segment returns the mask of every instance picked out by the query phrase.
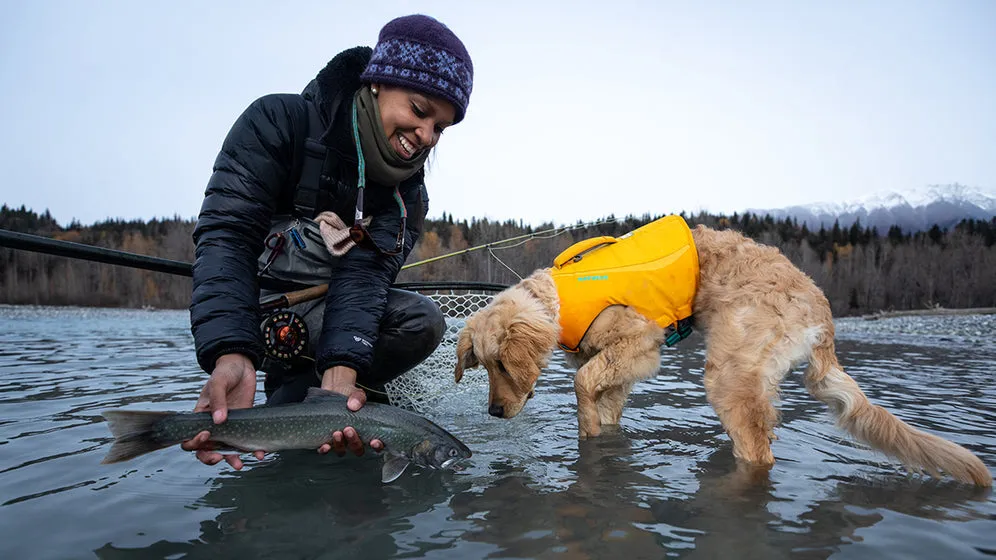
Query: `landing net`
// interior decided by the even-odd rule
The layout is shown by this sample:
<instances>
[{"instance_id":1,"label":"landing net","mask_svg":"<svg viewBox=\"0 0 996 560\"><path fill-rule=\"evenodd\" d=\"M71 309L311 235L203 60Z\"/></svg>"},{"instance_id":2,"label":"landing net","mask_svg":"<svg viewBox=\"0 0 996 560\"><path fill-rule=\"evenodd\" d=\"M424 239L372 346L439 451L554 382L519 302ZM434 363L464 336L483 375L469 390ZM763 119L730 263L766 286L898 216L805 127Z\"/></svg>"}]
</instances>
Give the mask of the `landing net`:
<instances>
[{"instance_id":1,"label":"landing net","mask_svg":"<svg viewBox=\"0 0 996 560\"><path fill-rule=\"evenodd\" d=\"M444 398L449 399L465 393L478 392L487 385L487 374L483 368L467 370L459 384L455 383L453 375L456 362L456 344L467 317L486 306L497 292L505 287L500 285L480 284L472 288L459 284L445 285L421 284L417 285L399 286L422 293L437 303L446 318L447 329L439 346L426 360L408 372L387 384L386 391L393 405L423 413L432 409L437 402Z\"/></svg>"}]
</instances>

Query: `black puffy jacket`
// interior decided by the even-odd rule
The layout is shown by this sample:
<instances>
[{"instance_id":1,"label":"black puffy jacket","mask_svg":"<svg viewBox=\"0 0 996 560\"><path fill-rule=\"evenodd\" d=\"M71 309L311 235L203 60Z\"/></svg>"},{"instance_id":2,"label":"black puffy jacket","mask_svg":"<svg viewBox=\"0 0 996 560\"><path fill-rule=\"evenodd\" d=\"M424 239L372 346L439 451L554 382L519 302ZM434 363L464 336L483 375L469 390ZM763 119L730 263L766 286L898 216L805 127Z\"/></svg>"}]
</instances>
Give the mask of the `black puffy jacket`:
<instances>
[{"instance_id":1,"label":"black puffy jacket","mask_svg":"<svg viewBox=\"0 0 996 560\"><path fill-rule=\"evenodd\" d=\"M355 148L351 136L351 108L353 95L361 84L359 78L371 55L371 48L357 47L336 55L301 94L271 94L254 101L233 125L216 160L193 236L196 245L190 315L198 362L205 371L212 372L217 358L225 353L245 353L259 369L264 353L260 327L257 263L274 214L291 214L310 118L317 114L326 129L333 123L323 142L338 155L335 172L322 178L318 211L330 209L351 225L356 202L357 169ZM420 234L428 203L422 171L401 184L400 191L408 213L404 253L388 257L358 246L343 256L329 281L322 332L316 352L316 368L320 372L333 365L346 365L362 373L369 369L388 290ZM385 250L394 247L401 221L393 187L368 183L364 200L364 214L373 217L369 232ZM332 99L340 93L342 101L335 116L331 114Z\"/></svg>"}]
</instances>

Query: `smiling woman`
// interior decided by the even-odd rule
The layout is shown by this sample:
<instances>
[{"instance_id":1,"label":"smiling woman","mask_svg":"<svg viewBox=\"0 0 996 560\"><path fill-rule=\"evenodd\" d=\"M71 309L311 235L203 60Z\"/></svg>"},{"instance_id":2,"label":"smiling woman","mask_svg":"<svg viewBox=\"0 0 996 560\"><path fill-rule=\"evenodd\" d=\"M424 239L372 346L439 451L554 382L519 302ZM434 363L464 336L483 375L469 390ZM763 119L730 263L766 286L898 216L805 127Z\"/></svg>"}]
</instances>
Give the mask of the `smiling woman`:
<instances>
[{"instance_id":1,"label":"smiling woman","mask_svg":"<svg viewBox=\"0 0 996 560\"><path fill-rule=\"evenodd\" d=\"M438 306L422 295L390 288L421 233L429 201L424 180L424 162L445 128L464 119L472 89L473 65L465 46L447 26L428 16L412 15L393 19L381 29L375 48L356 47L337 54L300 94L269 94L254 101L234 124L218 154L196 227L191 322L199 364L210 375L194 410L212 412L215 424L226 421L229 409L252 407L258 370L266 371L265 388L269 404L302 401L309 387L318 386L345 395L353 411L381 392L384 384L422 362L438 346L446 327ZM303 284L328 285L326 299L275 310L270 316L261 315L259 279L263 277ZM206 430L181 446L211 465L224 459L237 469L243 465L237 455L222 455L211 448L210 433ZM343 427L318 451L363 454L363 441L352 427ZM369 445L379 452L384 446L375 438Z\"/></svg>"},{"instance_id":2,"label":"smiling woman","mask_svg":"<svg viewBox=\"0 0 996 560\"><path fill-rule=\"evenodd\" d=\"M382 86L372 85L371 93L378 98L378 104L385 133L400 156L409 159L435 146L444 130L454 122L456 110L452 104L444 100L423 95L416 91L400 87Z\"/></svg>"}]
</instances>

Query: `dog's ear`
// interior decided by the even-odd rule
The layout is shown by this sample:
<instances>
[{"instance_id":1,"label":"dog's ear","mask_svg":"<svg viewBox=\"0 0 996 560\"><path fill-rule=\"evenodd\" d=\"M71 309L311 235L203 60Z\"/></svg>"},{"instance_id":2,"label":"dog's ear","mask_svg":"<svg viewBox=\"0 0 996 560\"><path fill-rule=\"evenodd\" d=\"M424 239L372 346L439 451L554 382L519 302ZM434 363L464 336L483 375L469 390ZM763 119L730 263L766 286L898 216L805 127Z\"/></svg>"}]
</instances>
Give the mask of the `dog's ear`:
<instances>
[{"instance_id":1,"label":"dog's ear","mask_svg":"<svg viewBox=\"0 0 996 560\"><path fill-rule=\"evenodd\" d=\"M474 353L473 344L473 332L471 328L466 327L461 331L456 348L456 364L454 372L454 376L455 382L459 383L463 376L464 369L472 369L481 365Z\"/></svg>"},{"instance_id":2,"label":"dog's ear","mask_svg":"<svg viewBox=\"0 0 996 560\"><path fill-rule=\"evenodd\" d=\"M501 344L500 353L508 361L521 364L530 363L542 368L555 347L558 334L558 326L540 313L531 310L517 315L508 326Z\"/></svg>"}]
</instances>

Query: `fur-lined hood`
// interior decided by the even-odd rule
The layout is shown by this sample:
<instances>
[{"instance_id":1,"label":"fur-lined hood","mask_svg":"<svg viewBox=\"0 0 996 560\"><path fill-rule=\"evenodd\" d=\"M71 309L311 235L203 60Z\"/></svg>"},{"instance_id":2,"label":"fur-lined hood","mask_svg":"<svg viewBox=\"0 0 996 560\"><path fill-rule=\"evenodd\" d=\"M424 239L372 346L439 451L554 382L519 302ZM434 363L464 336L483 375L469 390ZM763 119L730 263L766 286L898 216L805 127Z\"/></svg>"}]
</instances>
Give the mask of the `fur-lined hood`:
<instances>
[{"instance_id":1,"label":"fur-lined hood","mask_svg":"<svg viewBox=\"0 0 996 560\"><path fill-rule=\"evenodd\" d=\"M316 105L319 109L323 123L327 127L332 120L331 107L338 95L342 101L351 100L354 93L359 89L362 84L360 76L366 67L372 55L371 47L358 46L345 50L334 57L302 91L302 96Z\"/></svg>"}]
</instances>

